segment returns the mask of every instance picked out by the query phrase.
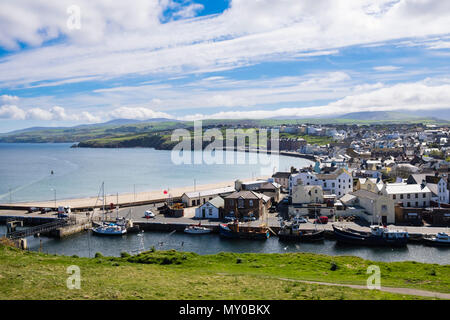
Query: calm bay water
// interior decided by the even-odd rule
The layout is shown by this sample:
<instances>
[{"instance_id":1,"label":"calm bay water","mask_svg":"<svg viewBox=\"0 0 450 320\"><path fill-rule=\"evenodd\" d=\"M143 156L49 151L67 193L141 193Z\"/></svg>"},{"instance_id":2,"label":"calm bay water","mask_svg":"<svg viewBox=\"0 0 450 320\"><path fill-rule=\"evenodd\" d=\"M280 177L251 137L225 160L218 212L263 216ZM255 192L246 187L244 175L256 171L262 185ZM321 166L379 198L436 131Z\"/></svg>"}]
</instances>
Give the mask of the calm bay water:
<instances>
[{"instance_id":1,"label":"calm bay water","mask_svg":"<svg viewBox=\"0 0 450 320\"><path fill-rule=\"evenodd\" d=\"M107 256L120 256L121 252L125 251L131 254L135 254L144 247L146 251L153 246L158 250L173 250L195 252L199 254L213 254L221 252L231 252L242 253L246 252L261 253L309 252L330 255L346 255L357 256L374 261L414 261L427 263L450 264L450 249L429 247L416 244L410 244L405 248L381 248L342 246L333 241L325 241L321 243L305 243L297 244L280 242L277 237L272 237L265 241L238 240L222 239L218 234L202 235L188 235L181 232L172 233L152 232L144 232L142 237L135 234L129 234L119 237L97 237L90 232L84 232L61 240L44 237L40 238L28 237L29 250L38 251L42 243L42 252L53 254L60 254L70 256L74 254L85 257L94 256L97 251ZM5 226L0 226L0 234L6 231Z\"/></svg>"},{"instance_id":2,"label":"calm bay water","mask_svg":"<svg viewBox=\"0 0 450 320\"><path fill-rule=\"evenodd\" d=\"M53 188L57 190L57 199L96 196L102 181L105 181L106 192L110 194L118 193L132 193L135 187L137 192L187 186L192 185L195 178L197 184L204 184L263 175L258 164L235 165L173 165L169 151L159 151L151 149L98 149L70 148L71 144L0 144L0 203L9 202L11 196L13 202L39 200L54 200ZM97 252L111 256L119 256L122 251L134 253L143 248L147 250L153 246L161 250L172 249L195 252L201 254L212 254L222 252L249 252L262 253L311 252L332 255L352 255L375 261L402 261L409 260L421 262L445 264L450 264L450 250L443 248L432 248L419 245L410 245L406 248L383 248L343 247L332 241L326 241L321 244L288 244L280 242L274 237L262 242L241 240L233 241L222 239L217 235L194 236L181 233L146 232L142 237L135 234L128 234L121 237L99 237L85 232L61 240L45 238L28 238L28 244L31 250L38 251L42 244L43 252L67 255L92 256ZM288 170L291 166L302 167L312 163L301 158L279 157L279 167L275 170ZM6 232L5 226L0 226L0 235ZM49 174L53 169L54 175Z\"/></svg>"},{"instance_id":3,"label":"calm bay water","mask_svg":"<svg viewBox=\"0 0 450 320\"><path fill-rule=\"evenodd\" d=\"M171 152L146 148L126 149L100 149L70 148L71 144L8 144L0 143L0 203L15 202L46 200L53 200L55 189L57 199L63 199L96 196L103 181L105 182L105 192L109 194L138 192L188 186L193 186L196 178L196 185L249 178L272 174L274 168L268 164L263 172L258 164L252 164L248 161L243 164L227 165L223 164L209 165L205 164L175 165L171 159ZM290 166L303 167L312 163L305 159L280 156L278 167L274 170L289 170ZM249 157L249 153L235 152L235 157Z\"/></svg>"}]
</instances>

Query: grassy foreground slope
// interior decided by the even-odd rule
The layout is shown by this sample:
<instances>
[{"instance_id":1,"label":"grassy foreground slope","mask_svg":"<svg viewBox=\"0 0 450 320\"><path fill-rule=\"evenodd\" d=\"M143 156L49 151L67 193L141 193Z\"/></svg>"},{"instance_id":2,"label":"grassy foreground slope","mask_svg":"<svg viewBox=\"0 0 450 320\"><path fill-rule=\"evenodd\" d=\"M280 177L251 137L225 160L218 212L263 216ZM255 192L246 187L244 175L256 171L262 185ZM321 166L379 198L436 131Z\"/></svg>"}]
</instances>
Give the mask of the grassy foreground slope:
<instances>
[{"instance_id":1,"label":"grassy foreground slope","mask_svg":"<svg viewBox=\"0 0 450 320\"><path fill-rule=\"evenodd\" d=\"M184 253L169 251L146 252L136 256L84 258L59 256L25 251L0 245L0 299L196 299L422 299L422 297L387 293L374 290L364 290L341 287L334 287L296 282L291 280L313 280L325 282L366 284L366 267L374 263L380 266L382 286L405 287L444 292L450 292L450 266L444 266L409 262L397 263L375 263L354 257L334 257L311 254L245 254L223 253L215 255L202 256L192 253ZM67 268L72 265L78 265L81 271L81 290L66 288Z\"/></svg>"}]
</instances>

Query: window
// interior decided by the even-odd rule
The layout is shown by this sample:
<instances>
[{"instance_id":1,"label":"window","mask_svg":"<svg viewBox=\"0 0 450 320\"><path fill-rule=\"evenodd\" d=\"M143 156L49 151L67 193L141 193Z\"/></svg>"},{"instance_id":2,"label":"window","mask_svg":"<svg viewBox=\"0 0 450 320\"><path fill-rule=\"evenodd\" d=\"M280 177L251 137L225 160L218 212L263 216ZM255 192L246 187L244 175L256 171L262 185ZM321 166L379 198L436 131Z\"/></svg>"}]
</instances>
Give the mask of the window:
<instances>
[{"instance_id":1,"label":"window","mask_svg":"<svg viewBox=\"0 0 450 320\"><path fill-rule=\"evenodd\" d=\"M400 196L400 199L403 199L404 198L402 193Z\"/></svg>"},{"instance_id":2,"label":"window","mask_svg":"<svg viewBox=\"0 0 450 320\"><path fill-rule=\"evenodd\" d=\"M249 206L252 207L253 207L253 200L249 200Z\"/></svg>"},{"instance_id":3,"label":"window","mask_svg":"<svg viewBox=\"0 0 450 320\"><path fill-rule=\"evenodd\" d=\"M387 205L382 205L381 208L382 212L386 212L387 210Z\"/></svg>"},{"instance_id":4,"label":"window","mask_svg":"<svg viewBox=\"0 0 450 320\"><path fill-rule=\"evenodd\" d=\"M425 197L426 199L426 194L425 193L422 194L424 199Z\"/></svg>"},{"instance_id":5,"label":"window","mask_svg":"<svg viewBox=\"0 0 450 320\"><path fill-rule=\"evenodd\" d=\"M415 196L416 200L418 198L418 194L416 192Z\"/></svg>"},{"instance_id":6,"label":"window","mask_svg":"<svg viewBox=\"0 0 450 320\"><path fill-rule=\"evenodd\" d=\"M335 187L335 183L333 181L332 185L333 189Z\"/></svg>"},{"instance_id":7,"label":"window","mask_svg":"<svg viewBox=\"0 0 450 320\"><path fill-rule=\"evenodd\" d=\"M396 195L394 193L393 197L394 201L396 199Z\"/></svg>"},{"instance_id":8,"label":"window","mask_svg":"<svg viewBox=\"0 0 450 320\"><path fill-rule=\"evenodd\" d=\"M238 199L238 208L244 208L245 206L245 204L244 199Z\"/></svg>"},{"instance_id":9,"label":"window","mask_svg":"<svg viewBox=\"0 0 450 320\"><path fill-rule=\"evenodd\" d=\"M416 200L415 205L417 208L419 205L419 204Z\"/></svg>"},{"instance_id":10,"label":"window","mask_svg":"<svg viewBox=\"0 0 450 320\"><path fill-rule=\"evenodd\" d=\"M407 194L407 199L410 199L410 194Z\"/></svg>"},{"instance_id":11,"label":"window","mask_svg":"<svg viewBox=\"0 0 450 320\"><path fill-rule=\"evenodd\" d=\"M407 207L411 207L411 205L409 201L407 204Z\"/></svg>"}]
</instances>

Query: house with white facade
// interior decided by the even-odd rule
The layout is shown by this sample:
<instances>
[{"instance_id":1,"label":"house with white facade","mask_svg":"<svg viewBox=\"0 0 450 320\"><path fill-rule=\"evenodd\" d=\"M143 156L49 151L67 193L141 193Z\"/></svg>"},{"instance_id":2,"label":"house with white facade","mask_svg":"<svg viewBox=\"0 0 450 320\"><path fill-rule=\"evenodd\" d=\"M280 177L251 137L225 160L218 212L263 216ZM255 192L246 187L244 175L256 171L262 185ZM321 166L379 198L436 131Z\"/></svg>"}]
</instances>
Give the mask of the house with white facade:
<instances>
[{"instance_id":1,"label":"house with white facade","mask_svg":"<svg viewBox=\"0 0 450 320\"><path fill-rule=\"evenodd\" d=\"M447 179L438 175L422 174L411 174L406 181L406 183L411 184L422 184L422 183L428 187L432 193L431 200L438 203L442 203L449 204L449 191L447 185Z\"/></svg>"},{"instance_id":2,"label":"house with white facade","mask_svg":"<svg viewBox=\"0 0 450 320\"><path fill-rule=\"evenodd\" d=\"M221 196L217 196L199 207L195 209L195 217L201 219L220 219L222 216L222 212L224 208L224 200Z\"/></svg>"},{"instance_id":3,"label":"house with white facade","mask_svg":"<svg viewBox=\"0 0 450 320\"><path fill-rule=\"evenodd\" d=\"M430 206L431 196L431 191L426 185L420 184L394 183L385 184L381 191L382 194L386 195L392 199L396 203L401 203L403 207L420 207L424 208Z\"/></svg>"},{"instance_id":4,"label":"house with white facade","mask_svg":"<svg viewBox=\"0 0 450 320\"><path fill-rule=\"evenodd\" d=\"M306 186L313 185L321 186L324 193L336 195L337 199L348 193L353 191L353 176L345 169L341 168L332 173L324 174L318 174L308 171L304 170L295 175L291 175L290 184L290 196L292 196L292 191L295 185L301 184Z\"/></svg>"}]
</instances>

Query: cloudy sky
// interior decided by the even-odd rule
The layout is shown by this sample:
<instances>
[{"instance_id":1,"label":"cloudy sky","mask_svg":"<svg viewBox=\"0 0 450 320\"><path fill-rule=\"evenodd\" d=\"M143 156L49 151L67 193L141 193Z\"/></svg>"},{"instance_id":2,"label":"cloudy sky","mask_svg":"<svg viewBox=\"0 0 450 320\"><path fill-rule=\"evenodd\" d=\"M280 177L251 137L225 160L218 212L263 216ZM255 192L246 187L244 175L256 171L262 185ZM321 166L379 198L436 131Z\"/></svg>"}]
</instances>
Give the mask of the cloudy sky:
<instances>
[{"instance_id":1,"label":"cloudy sky","mask_svg":"<svg viewBox=\"0 0 450 320\"><path fill-rule=\"evenodd\" d=\"M301 117L328 116L360 111L400 110L418 114L450 116L450 1L438 0L138 0L123 1L102 0L0 0L0 133L32 126L61 126L100 122L119 118L144 119L165 117L179 119Z\"/></svg>"}]
</instances>

